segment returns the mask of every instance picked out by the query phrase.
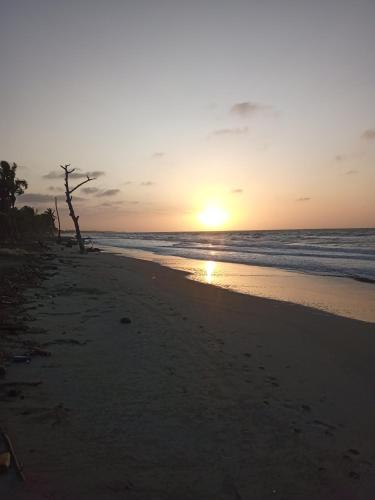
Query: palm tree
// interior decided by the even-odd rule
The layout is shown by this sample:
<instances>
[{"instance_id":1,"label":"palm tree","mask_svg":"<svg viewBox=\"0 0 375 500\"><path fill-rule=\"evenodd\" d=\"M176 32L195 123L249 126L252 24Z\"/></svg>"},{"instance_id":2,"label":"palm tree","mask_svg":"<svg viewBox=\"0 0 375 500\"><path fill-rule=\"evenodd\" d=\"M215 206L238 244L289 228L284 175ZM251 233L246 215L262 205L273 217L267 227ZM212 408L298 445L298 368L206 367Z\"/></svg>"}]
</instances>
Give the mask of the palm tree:
<instances>
[{"instance_id":1,"label":"palm tree","mask_svg":"<svg viewBox=\"0 0 375 500\"><path fill-rule=\"evenodd\" d=\"M4 212L8 211L15 206L16 196L22 195L28 186L26 180L22 179L16 179L17 164L15 163L11 166L7 161L1 161L0 166L0 211Z\"/></svg>"},{"instance_id":2,"label":"palm tree","mask_svg":"<svg viewBox=\"0 0 375 500\"><path fill-rule=\"evenodd\" d=\"M43 212L40 217L44 220L43 227L46 230L52 234L54 234L56 230L55 223L55 219L56 219L54 210L50 208L49 208Z\"/></svg>"}]
</instances>

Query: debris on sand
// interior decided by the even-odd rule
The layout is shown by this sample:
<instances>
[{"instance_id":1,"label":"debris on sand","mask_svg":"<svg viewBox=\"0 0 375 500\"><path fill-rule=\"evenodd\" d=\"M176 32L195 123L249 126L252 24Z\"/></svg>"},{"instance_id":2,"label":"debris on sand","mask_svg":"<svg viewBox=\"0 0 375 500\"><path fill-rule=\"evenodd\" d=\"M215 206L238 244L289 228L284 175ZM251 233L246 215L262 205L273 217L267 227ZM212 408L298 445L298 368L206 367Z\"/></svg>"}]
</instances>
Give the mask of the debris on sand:
<instances>
[{"instance_id":1,"label":"debris on sand","mask_svg":"<svg viewBox=\"0 0 375 500\"><path fill-rule=\"evenodd\" d=\"M44 343L43 346L56 345L54 344L59 345L68 344L81 346L86 345L88 341L81 341L74 339L70 338L68 339L57 339L53 341L47 342Z\"/></svg>"},{"instance_id":2,"label":"debris on sand","mask_svg":"<svg viewBox=\"0 0 375 500\"><path fill-rule=\"evenodd\" d=\"M6 393L7 397L14 398L21 396L22 393L20 389L11 389Z\"/></svg>"},{"instance_id":3,"label":"debris on sand","mask_svg":"<svg viewBox=\"0 0 375 500\"><path fill-rule=\"evenodd\" d=\"M31 360L30 356L26 355L14 355L12 359L13 363L30 363L31 361Z\"/></svg>"},{"instance_id":4,"label":"debris on sand","mask_svg":"<svg viewBox=\"0 0 375 500\"><path fill-rule=\"evenodd\" d=\"M121 318L120 322L123 324L129 324L131 323L131 319L127 317L122 317L124 318Z\"/></svg>"},{"instance_id":5,"label":"debris on sand","mask_svg":"<svg viewBox=\"0 0 375 500\"><path fill-rule=\"evenodd\" d=\"M25 477L22 470L22 467L15 452L12 442L7 434L0 428L0 434L2 437L8 449L8 452L10 456L9 459L9 466L11 462L10 458L11 458L17 472L22 480L25 481ZM4 457L5 459L8 457Z\"/></svg>"},{"instance_id":6,"label":"debris on sand","mask_svg":"<svg viewBox=\"0 0 375 500\"><path fill-rule=\"evenodd\" d=\"M2 473L6 472L9 468L10 466L11 456L9 452L5 452L0 454L0 473Z\"/></svg>"},{"instance_id":7,"label":"debris on sand","mask_svg":"<svg viewBox=\"0 0 375 500\"><path fill-rule=\"evenodd\" d=\"M51 357L51 352L37 347L36 347L30 350L30 356Z\"/></svg>"}]
</instances>

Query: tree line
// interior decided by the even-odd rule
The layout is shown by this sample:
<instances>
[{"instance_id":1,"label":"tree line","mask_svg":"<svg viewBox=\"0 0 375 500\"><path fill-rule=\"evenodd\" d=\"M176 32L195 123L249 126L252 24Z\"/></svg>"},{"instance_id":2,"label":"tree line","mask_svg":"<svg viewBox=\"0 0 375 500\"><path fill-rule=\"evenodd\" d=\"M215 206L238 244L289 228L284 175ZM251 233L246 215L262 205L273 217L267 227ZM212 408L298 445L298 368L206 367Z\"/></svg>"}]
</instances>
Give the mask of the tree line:
<instances>
[{"instance_id":1,"label":"tree line","mask_svg":"<svg viewBox=\"0 0 375 500\"><path fill-rule=\"evenodd\" d=\"M15 207L17 197L22 195L28 187L27 181L16 177L18 167L16 163L10 164L5 161L1 161L0 166L0 243L16 242L23 239L39 239L43 237L53 237L57 232L57 240L60 244L60 221L57 203L57 198L55 198L55 207L58 223L58 231L55 226L55 211L50 208L40 214L33 208L28 206L24 206L19 209ZM69 210L69 214L73 222L76 234L77 242L81 253L86 252L84 240L81 234L79 223L79 217L74 210L72 193L85 184L95 179L87 175L86 179L72 188L69 183L69 176L77 170L73 168L68 164L59 166L63 169L63 177L64 181L66 202Z\"/></svg>"},{"instance_id":2,"label":"tree line","mask_svg":"<svg viewBox=\"0 0 375 500\"><path fill-rule=\"evenodd\" d=\"M29 206L24 206L19 209L15 207L17 197L22 195L28 187L27 180L17 178L17 163L11 165L6 161L0 161L0 243L15 243L21 241L39 240L46 237L53 237L56 231L54 211L50 208L39 214L35 209Z\"/></svg>"}]
</instances>

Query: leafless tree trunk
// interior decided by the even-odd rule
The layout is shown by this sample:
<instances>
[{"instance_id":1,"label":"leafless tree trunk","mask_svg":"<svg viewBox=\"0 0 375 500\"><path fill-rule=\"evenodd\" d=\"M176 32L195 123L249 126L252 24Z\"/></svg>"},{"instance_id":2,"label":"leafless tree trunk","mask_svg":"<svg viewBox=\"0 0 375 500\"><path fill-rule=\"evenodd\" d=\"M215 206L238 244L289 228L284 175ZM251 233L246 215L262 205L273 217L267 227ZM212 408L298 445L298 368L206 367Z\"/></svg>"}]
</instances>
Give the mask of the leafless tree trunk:
<instances>
[{"instance_id":1,"label":"leafless tree trunk","mask_svg":"<svg viewBox=\"0 0 375 500\"><path fill-rule=\"evenodd\" d=\"M66 201L68 205L69 209L69 214L73 221L75 228L77 241L80 249L81 254L85 252L84 240L81 235L79 224L78 219L79 221L79 216L76 216L74 210L72 203L72 193L77 189L86 183L90 181L94 180L94 178L90 178L88 175L86 180L80 183L72 189L69 188L69 175L72 174L75 170L74 168L69 170L70 164L64 165L66 166L61 165L61 167L64 171Z\"/></svg>"},{"instance_id":2,"label":"leafless tree trunk","mask_svg":"<svg viewBox=\"0 0 375 500\"><path fill-rule=\"evenodd\" d=\"M61 244L61 230L59 214L57 202L57 197L55 197L55 207L57 216L58 224L58 232L57 243Z\"/></svg>"}]
</instances>

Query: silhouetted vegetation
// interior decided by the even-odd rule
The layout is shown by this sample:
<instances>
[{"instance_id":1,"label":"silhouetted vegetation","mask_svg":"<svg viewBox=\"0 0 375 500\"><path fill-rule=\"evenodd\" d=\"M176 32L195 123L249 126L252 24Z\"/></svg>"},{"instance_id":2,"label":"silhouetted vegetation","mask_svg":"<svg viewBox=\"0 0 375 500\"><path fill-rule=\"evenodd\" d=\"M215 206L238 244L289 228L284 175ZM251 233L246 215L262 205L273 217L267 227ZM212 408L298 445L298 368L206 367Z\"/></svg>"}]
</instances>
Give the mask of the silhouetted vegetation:
<instances>
[{"instance_id":1,"label":"silhouetted vegetation","mask_svg":"<svg viewBox=\"0 0 375 500\"><path fill-rule=\"evenodd\" d=\"M56 229L54 223L54 215L51 209L49 209L39 215L32 207L25 206L20 209L14 208L10 209L7 213L0 212L0 243L14 243L25 240L36 241L48 237L54 237Z\"/></svg>"},{"instance_id":2,"label":"silhouetted vegetation","mask_svg":"<svg viewBox=\"0 0 375 500\"><path fill-rule=\"evenodd\" d=\"M53 237L56 231L54 210L48 209L40 215L33 207L25 206L19 209L15 207L16 197L22 195L27 188L27 184L26 180L16 178L17 165L14 162L12 166L6 161L1 161L0 168L0 244L14 244L21 241L36 241L49 237Z\"/></svg>"},{"instance_id":3,"label":"silhouetted vegetation","mask_svg":"<svg viewBox=\"0 0 375 500\"><path fill-rule=\"evenodd\" d=\"M15 163L11 166L7 161L1 161L0 166L0 212L6 212L15 207L16 196L22 195L28 186L26 180L22 179L17 179L16 176L17 164Z\"/></svg>"}]
</instances>

